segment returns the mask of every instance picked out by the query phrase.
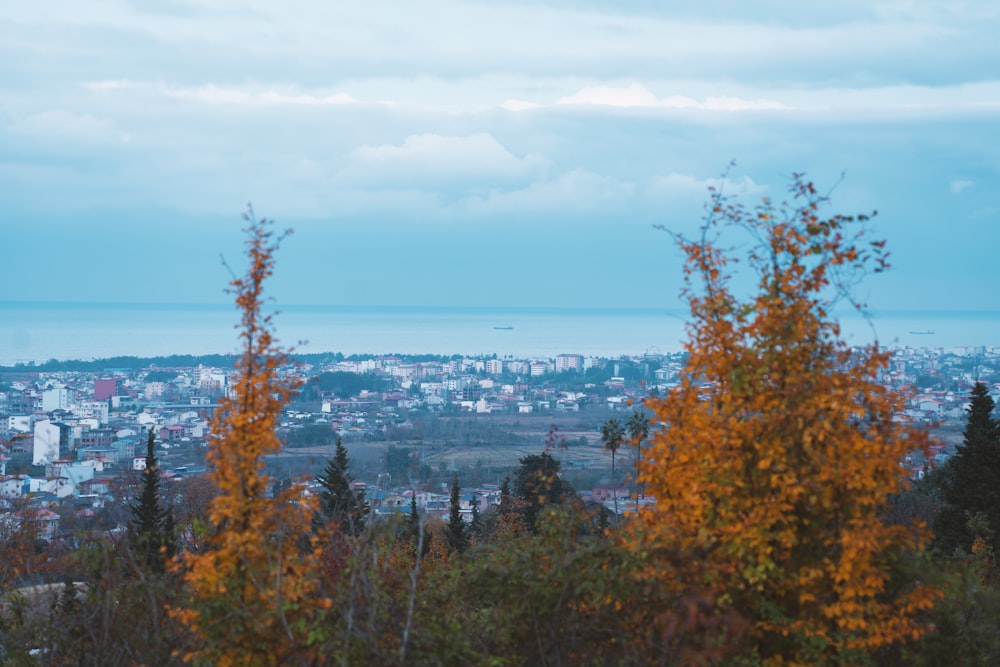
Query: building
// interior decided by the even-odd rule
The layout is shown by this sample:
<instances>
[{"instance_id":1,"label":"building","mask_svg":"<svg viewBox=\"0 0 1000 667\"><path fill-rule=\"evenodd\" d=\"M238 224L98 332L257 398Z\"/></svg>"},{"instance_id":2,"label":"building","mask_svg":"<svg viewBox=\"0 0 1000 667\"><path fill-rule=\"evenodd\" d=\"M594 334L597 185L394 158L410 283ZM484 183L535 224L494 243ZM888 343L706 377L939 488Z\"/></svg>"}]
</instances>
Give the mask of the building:
<instances>
[{"instance_id":1,"label":"building","mask_svg":"<svg viewBox=\"0 0 1000 667\"><path fill-rule=\"evenodd\" d=\"M119 391L119 380L116 378L102 378L94 380L94 390L93 401L107 401L112 397L118 395Z\"/></svg>"},{"instance_id":2,"label":"building","mask_svg":"<svg viewBox=\"0 0 1000 667\"><path fill-rule=\"evenodd\" d=\"M56 410L68 410L70 406L70 402L71 398L69 389L62 387L49 389L42 392L42 411L50 413Z\"/></svg>"},{"instance_id":3,"label":"building","mask_svg":"<svg viewBox=\"0 0 1000 667\"><path fill-rule=\"evenodd\" d=\"M555 359L555 372L558 373L569 371L579 372L583 370L584 359L582 355L572 354L560 354Z\"/></svg>"},{"instance_id":4,"label":"building","mask_svg":"<svg viewBox=\"0 0 1000 667\"><path fill-rule=\"evenodd\" d=\"M63 424L54 422L46 419L35 422L33 431L34 435L32 454L32 465L45 465L51 462L64 458L63 454L69 452L69 443L70 429Z\"/></svg>"}]
</instances>

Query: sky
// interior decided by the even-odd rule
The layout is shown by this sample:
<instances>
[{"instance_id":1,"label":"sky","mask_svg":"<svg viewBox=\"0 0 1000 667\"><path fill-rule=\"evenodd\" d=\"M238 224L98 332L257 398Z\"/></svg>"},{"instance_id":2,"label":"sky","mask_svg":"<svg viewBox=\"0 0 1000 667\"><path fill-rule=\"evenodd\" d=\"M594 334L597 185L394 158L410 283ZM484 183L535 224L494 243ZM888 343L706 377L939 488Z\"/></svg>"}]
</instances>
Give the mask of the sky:
<instances>
[{"instance_id":1,"label":"sky","mask_svg":"<svg viewBox=\"0 0 1000 667\"><path fill-rule=\"evenodd\" d=\"M41 0L6 4L0 14L0 301L223 303L229 275L219 258L240 266L242 213L251 201L255 214L294 229L280 251L270 294L285 304L676 308L683 261L668 233L696 231L711 184L750 203L784 197L792 174L803 173L831 196L830 213L879 212L873 227L889 244L893 269L864 283L862 296L874 309L1000 309L1000 2L840 0L836 2L611 0L358 2L315 0Z\"/></svg>"}]
</instances>

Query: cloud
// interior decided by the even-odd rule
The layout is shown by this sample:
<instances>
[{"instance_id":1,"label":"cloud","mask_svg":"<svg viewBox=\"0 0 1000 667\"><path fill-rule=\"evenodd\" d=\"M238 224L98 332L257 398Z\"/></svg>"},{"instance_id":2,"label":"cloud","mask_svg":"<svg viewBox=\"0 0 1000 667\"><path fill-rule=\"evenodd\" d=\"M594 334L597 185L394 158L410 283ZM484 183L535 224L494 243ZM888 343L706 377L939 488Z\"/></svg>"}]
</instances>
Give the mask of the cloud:
<instances>
[{"instance_id":1,"label":"cloud","mask_svg":"<svg viewBox=\"0 0 1000 667\"><path fill-rule=\"evenodd\" d=\"M950 184L950 192L953 194L960 194L967 189L972 188L975 184L975 182L970 180L953 180Z\"/></svg>"},{"instance_id":2,"label":"cloud","mask_svg":"<svg viewBox=\"0 0 1000 667\"><path fill-rule=\"evenodd\" d=\"M70 141L84 143L97 143L111 141L127 141L129 136L116 130L115 125L111 120L82 113L75 113L60 109L53 109L27 115L15 120L10 124L10 128L14 133L26 135L37 140L50 141Z\"/></svg>"},{"instance_id":3,"label":"cloud","mask_svg":"<svg viewBox=\"0 0 1000 667\"><path fill-rule=\"evenodd\" d=\"M690 97L676 95L660 99L641 84L634 83L624 87L606 86L596 86L586 87L572 95L559 99L557 105L590 105L631 108L635 107L671 109L692 109L714 111L774 110L786 110L791 108L777 101L762 99L753 100L723 96L709 96L702 103Z\"/></svg>"},{"instance_id":4,"label":"cloud","mask_svg":"<svg viewBox=\"0 0 1000 667\"><path fill-rule=\"evenodd\" d=\"M734 180L727 178L711 178L701 179L687 174L671 173L665 176L654 179L652 183L653 190L670 193L697 193L705 200L710 187L729 195L758 195L767 192L767 186L756 183L748 175L739 180Z\"/></svg>"},{"instance_id":5,"label":"cloud","mask_svg":"<svg viewBox=\"0 0 1000 667\"><path fill-rule=\"evenodd\" d=\"M485 216L515 213L529 214L556 212L562 219L568 214L593 214L621 204L632 197L636 190L634 184L598 174L585 169L577 168L561 174L554 178L537 181L524 188L508 191L495 191L478 198L470 198L465 205L471 213Z\"/></svg>"},{"instance_id":6,"label":"cloud","mask_svg":"<svg viewBox=\"0 0 1000 667\"><path fill-rule=\"evenodd\" d=\"M385 144L359 147L353 151L350 164L341 175L344 180L365 182L375 186L398 187L457 186L461 188L478 187L484 188L503 187L543 176L549 165L549 160L538 154L529 154L519 158L488 133L481 132L463 136L448 136L432 133L417 134L406 137L401 144Z\"/></svg>"},{"instance_id":7,"label":"cloud","mask_svg":"<svg viewBox=\"0 0 1000 667\"><path fill-rule=\"evenodd\" d=\"M224 104L254 106L288 105L293 106L336 106L359 103L357 99L346 93L341 92L321 94L308 94L281 92L267 89L261 90L246 89L209 84L198 86L180 86L161 83L138 82L123 80L90 81L84 84L85 88L96 91L122 91L134 90L160 96L209 104Z\"/></svg>"},{"instance_id":8,"label":"cloud","mask_svg":"<svg viewBox=\"0 0 1000 667\"><path fill-rule=\"evenodd\" d=\"M514 99L509 99L500 104L500 108L516 112L540 108L542 105L532 102Z\"/></svg>"}]
</instances>

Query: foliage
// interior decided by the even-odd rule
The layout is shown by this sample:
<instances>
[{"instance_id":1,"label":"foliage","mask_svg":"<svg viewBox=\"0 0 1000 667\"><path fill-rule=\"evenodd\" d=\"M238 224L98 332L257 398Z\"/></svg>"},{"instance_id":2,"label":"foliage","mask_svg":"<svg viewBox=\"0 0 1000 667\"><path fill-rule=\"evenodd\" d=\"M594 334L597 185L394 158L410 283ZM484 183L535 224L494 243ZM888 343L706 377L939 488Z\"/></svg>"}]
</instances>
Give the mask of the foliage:
<instances>
[{"instance_id":1,"label":"foliage","mask_svg":"<svg viewBox=\"0 0 1000 667\"><path fill-rule=\"evenodd\" d=\"M663 427L654 434L646 459L640 462L640 481L657 502L643 512L630 537L633 548L649 560L648 578L680 596L696 594L710 601L707 616L733 611L749 623L739 649L765 664L856 664L880 647L920 635L924 630L914 616L932 605L939 591L918 581L900 591L889 588L893 559L923 546L927 533L919 526L886 525L879 516L888 496L906 486L899 464L907 451L925 446L926 434L894 420L903 398L875 381L889 357L875 344L859 350L848 349L828 311L834 301L849 295L864 272L887 267L882 241L863 242L865 216L819 218L818 209L824 201L810 184L795 176L791 188L793 203L776 205L766 198L756 211L748 211L716 190L699 239L675 238L687 258L685 295L691 309L686 347L689 357L679 384L647 404ZM721 232L742 229L756 242L749 254L749 267L758 280L756 292L741 301L729 284L733 254L720 244Z\"/></svg>"},{"instance_id":2,"label":"foliage","mask_svg":"<svg viewBox=\"0 0 1000 667\"><path fill-rule=\"evenodd\" d=\"M338 438L336 432L327 425L308 424L306 425L283 429L282 434L285 446L289 448L318 447L328 446L337 442Z\"/></svg>"},{"instance_id":3,"label":"foliage","mask_svg":"<svg viewBox=\"0 0 1000 667\"><path fill-rule=\"evenodd\" d=\"M147 445L146 466L142 475L141 493L136 501L130 507L132 514L129 536L131 545L139 561L155 574L161 574L165 572L167 560L173 557L175 552L174 524L173 513L163 502L158 464L154 451L155 436L152 428L148 436Z\"/></svg>"},{"instance_id":4,"label":"foliage","mask_svg":"<svg viewBox=\"0 0 1000 667\"><path fill-rule=\"evenodd\" d=\"M615 474L616 453L623 443L625 436L625 429L617 418L611 418L602 425L601 432L603 446L612 452L611 483L616 518L619 514L618 507L618 493Z\"/></svg>"},{"instance_id":5,"label":"foliage","mask_svg":"<svg viewBox=\"0 0 1000 667\"><path fill-rule=\"evenodd\" d=\"M448 545L450 550L461 553L467 548L469 540L469 533L470 531L460 513L460 489L457 475L455 475L452 483L450 495L450 509L449 520L447 524L445 533Z\"/></svg>"},{"instance_id":6,"label":"foliage","mask_svg":"<svg viewBox=\"0 0 1000 667\"><path fill-rule=\"evenodd\" d=\"M319 496L320 510L324 523L333 523L342 533L354 535L363 531L368 511L368 505L364 497L364 490L356 491L353 487L353 477L348 473L349 461L347 450L338 436L334 458L329 460L324 470L316 479L321 487Z\"/></svg>"},{"instance_id":7,"label":"foliage","mask_svg":"<svg viewBox=\"0 0 1000 667\"><path fill-rule=\"evenodd\" d=\"M167 615L164 606L177 598L178 582L170 575L152 575L146 566L135 559L127 541L97 537L84 539L75 550L60 555L58 567L62 574L58 580L19 589L18 594L5 599L0 619L0 663L7 665L65 665L122 666L139 664L174 665L180 662L171 655L186 642L186 635Z\"/></svg>"},{"instance_id":8,"label":"foliage","mask_svg":"<svg viewBox=\"0 0 1000 667\"><path fill-rule=\"evenodd\" d=\"M542 509L546 506L561 504L575 495L571 485L560 477L561 463L547 452L537 455L528 455L520 459L520 466L516 472L514 488L514 494L521 502L521 514L526 528L531 532L535 532ZM501 515L505 511L501 505Z\"/></svg>"},{"instance_id":9,"label":"foliage","mask_svg":"<svg viewBox=\"0 0 1000 667\"><path fill-rule=\"evenodd\" d=\"M268 497L269 481L263 473L262 456L279 451L281 443L276 433L282 410L298 383L278 370L288 359L273 337L271 316L262 313L264 283L274 270L274 256L282 237L273 237L270 220L256 220L248 209L247 250L249 264L244 276L231 281L231 290L242 315L241 336L243 351L236 366L238 375L231 398L225 398L216 414L207 458L220 493L212 501L210 511L211 529L200 552L184 554L180 562L190 599L173 613L192 632L200 646L185 659L220 665L286 663L302 658L309 646L309 621L321 600L309 599L316 587L316 555L306 538L313 509L307 499L300 496L294 486L273 498Z\"/></svg>"},{"instance_id":10,"label":"foliage","mask_svg":"<svg viewBox=\"0 0 1000 667\"><path fill-rule=\"evenodd\" d=\"M635 448L635 457L636 467L638 466L638 462L642 460L642 446L648 439L651 427L649 416L645 411L635 409L631 414L625 425L627 431L631 446ZM641 496L641 490L637 493Z\"/></svg>"},{"instance_id":11,"label":"foliage","mask_svg":"<svg viewBox=\"0 0 1000 667\"><path fill-rule=\"evenodd\" d=\"M992 416L995 406L985 384L977 382L972 391L963 441L956 454L947 462L942 487L944 506L935 524L936 547L944 553L972 553L974 546L997 548L1000 544L1000 450L1000 424Z\"/></svg>"},{"instance_id":12,"label":"foliage","mask_svg":"<svg viewBox=\"0 0 1000 667\"><path fill-rule=\"evenodd\" d=\"M1000 590L995 579L990 576L991 565L984 559L949 560L942 563L923 558L912 558L904 562L900 573L902 579L927 581L944 591L944 596L933 608L922 613L918 618L931 629L913 644L890 647L878 654L878 664L905 667L931 667L948 664L986 667L1000 664L1000 635L996 630L1000 612Z\"/></svg>"}]
</instances>

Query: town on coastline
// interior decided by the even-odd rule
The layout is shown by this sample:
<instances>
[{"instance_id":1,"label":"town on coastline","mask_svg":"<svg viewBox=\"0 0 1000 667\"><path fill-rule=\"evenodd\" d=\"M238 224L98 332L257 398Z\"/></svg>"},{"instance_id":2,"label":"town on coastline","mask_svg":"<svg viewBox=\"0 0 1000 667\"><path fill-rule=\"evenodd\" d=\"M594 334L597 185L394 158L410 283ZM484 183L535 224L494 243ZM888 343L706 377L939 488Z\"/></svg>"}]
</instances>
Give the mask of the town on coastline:
<instances>
[{"instance_id":1,"label":"town on coastline","mask_svg":"<svg viewBox=\"0 0 1000 667\"><path fill-rule=\"evenodd\" d=\"M429 515L446 518L449 511L448 487L456 476L462 483L460 509L466 518L499 502L501 483L523 456L550 450L581 497L621 513L637 506L619 499L641 496L628 471L615 478L609 475L611 454L602 448L600 425L611 417L627 418L651 394L661 394L677 381L685 359L680 353L600 358L568 353L545 359L478 357L313 355L283 370L301 380L300 390L283 415L281 433L285 446L281 454L268 460L268 471L276 483L308 483L332 456L336 440L341 439L351 451L352 473L375 514L409 511L411 504ZM70 362L55 368L25 366L0 370L0 518L33 523L41 540L66 538L72 530L122 530L138 473L146 465L145 440L152 431L163 477L176 489L176 503L198 494L213 411L233 386L232 368L212 365L174 366L146 361L144 367L73 370ZM929 458L916 451L899 463L914 479L951 456L960 440L971 387L984 381L994 395L1000 394L1000 347L932 348L896 347L879 381L896 389L910 387L908 406L896 418L929 425L934 436Z\"/></svg>"}]
</instances>

